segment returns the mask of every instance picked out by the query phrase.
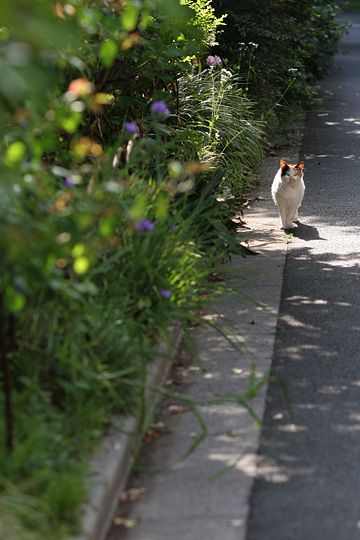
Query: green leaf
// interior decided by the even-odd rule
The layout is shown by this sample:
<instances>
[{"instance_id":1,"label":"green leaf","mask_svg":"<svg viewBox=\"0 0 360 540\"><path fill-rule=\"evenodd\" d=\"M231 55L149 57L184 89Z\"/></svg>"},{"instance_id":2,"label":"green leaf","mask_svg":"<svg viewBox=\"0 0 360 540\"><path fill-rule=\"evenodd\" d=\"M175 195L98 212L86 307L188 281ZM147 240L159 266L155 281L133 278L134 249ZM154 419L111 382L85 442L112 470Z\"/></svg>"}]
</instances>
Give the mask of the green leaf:
<instances>
[{"instance_id":1,"label":"green leaf","mask_svg":"<svg viewBox=\"0 0 360 540\"><path fill-rule=\"evenodd\" d=\"M134 31L137 25L138 17L138 9L134 6L129 5L125 9L123 13L121 18L123 29L128 32L130 32Z\"/></svg>"},{"instance_id":2,"label":"green leaf","mask_svg":"<svg viewBox=\"0 0 360 540\"><path fill-rule=\"evenodd\" d=\"M85 248L84 244L80 243L77 243L73 248L71 252L71 253L74 258L77 258L83 256L85 252Z\"/></svg>"},{"instance_id":3,"label":"green leaf","mask_svg":"<svg viewBox=\"0 0 360 540\"><path fill-rule=\"evenodd\" d=\"M169 58L173 58L182 57L183 55L183 49L180 48L173 45L172 45L165 47L164 54Z\"/></svg>"},{"instance_id":4,"label":"green leaf","mask_svg":"<svg viewBox=\"0 0 360 540\"><path fill-rule=\"evenodd\" d=\"M14 313L20 312L24 308L26 303L26 299L24 295L10 286L6 288L4 297L5 305L9 312Z\"/></svg>"},{"instance_id":5,"label":"green leaf","mask_svg":"<svg viewBox=\"0 0 360 540\"><path fill-rule=\"evenodd\" d=\"M130 215L133 219L138 220L144 217L146 211L147 203L146 197L142 194L136 198L136 199L130 210Z\"/></svg>"},{"instance_id":6,"label":"green leaf","mask_svg":"<svg viewBox=\"0 0 360 540\"><path fill-rule=\"evenodd\" d=\"M158 196L155 203L155 209L154 207L156 217L161 220L165 220L168 214L168 208L169 204L168 197L164 194L162 193L158 195Z\"/></svg>"},{"instance_id":7,"label":"green leaf","mask_svg":"<svg viewBox=\"0 0 360 540\"><path fill-rule=\"evenodd\" d=\"M24 143L20 141L17 141L10 144L6 151L6 155L5 162L8 166L12 166L18 163L24 158L26 150L26 147Z\"/></svg>"},{"instance_id":8,"label":"green leaf","mask_svg":"<svg viewBox=\"0 0 360 540\"><path fill-rule=\"evenodd\" d=\"M84 256L82 256L77 258L74 262L73 266L74 272L80 275L84 274L88 271L90 266L90 262L88 258Z\"/></svg>"},{"instance_id":9,"label":"green leaf","mask_svg":"<svg viewBox=\"0 0 360 540\"><path fill-rule=\"evenodd\" d=\"M99 231L101 235L101 236L106 237L110 236L113 233L116 223L114 216L108 216L108 217L101 219L99 223Z\"/></svg>"},{"instance_id":10,"label":"green leaf","mask_svg":"<svg viewBox=\"0 0 360 540\"><path fill-rule=\"evenodd\" d=\"M110 40L105 40L102 44L99 51L99 56L102 62L105 67L111 67L113 63L118 52L118 46L114 41Z\"/></svg>"},{"instance_id":11,"label":"green leaf","mask_svg":"<svg viewBox=\"0 0 360 540\"><path fill-rule=\"evenodd\" d=\"M82 117L81 113L73 113L71 117L61 119L59 123L64 130L69 133L75 133L78 127L81 122Z\"/></svg>"}]
</instances>

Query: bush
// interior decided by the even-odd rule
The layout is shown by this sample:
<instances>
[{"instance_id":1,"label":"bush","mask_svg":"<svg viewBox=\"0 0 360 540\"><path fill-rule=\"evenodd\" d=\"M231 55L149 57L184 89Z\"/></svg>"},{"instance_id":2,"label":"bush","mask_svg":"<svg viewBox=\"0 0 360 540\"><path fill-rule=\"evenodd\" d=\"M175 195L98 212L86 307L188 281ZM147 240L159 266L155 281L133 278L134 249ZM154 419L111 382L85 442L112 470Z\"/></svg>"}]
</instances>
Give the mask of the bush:
<instances>
[{"instance_id":1,"label":"bush","mask_svg":"<svg viewBox=\"0 0 360 540\"><path fill-rule=\"evenodd\" d=\"M157 340L166 338L170 324L191 319L209 291L208 275L218 258L224 257L228 246L239 247L224 224L228 206L217 201L215 193L223 173L205 170L200 161L198 149L186 157L176 150L172 134L181 131L176 109L178 79L193 72L193 59L202 56L220 21L213 17L210 2L198 3L152 0L143 5L135 1L127 4L79 1L52 4L17 0L4 2L0 8L2 24L0 62L4 77L0 80L2 161L1 167L0 240L0 322L6 414L0 426L1 439L7 441L0 451L2 474L0 502L6 509L2 518L9 538L67 538L76 523L78 505L84 497L84 461L96 440L109 425L112 413L136 410L141 395L126 384L126 379L142 379ZM116 153L117 168L111 166ZM188 129L194 139L194 127Z\"/></svg>"},{"instance_id":2,"label":"bush","mask_svg":"<svg viewBox=\"0 0 360 540\"><path fill-rule=\"evenodd\" d=\"M247 81L251 95L262 107L265 112L274 105L290 84L291 90L287 95L289 101L299 100L306 105L309 94L309 83L313 83L314 79L324 74L343 34L343 25L334 18L339 10L338 6L330 0L305 0L301 2L290 0L286 2L279 0L241 0L235 3L230 0L215 0L214 4L218 13L228 12L227 23L217 53L225 57L234 66L238 66L239 71ZM293 83L294 69L296 73L296 83Z\"/></svg>"}]
</instances>

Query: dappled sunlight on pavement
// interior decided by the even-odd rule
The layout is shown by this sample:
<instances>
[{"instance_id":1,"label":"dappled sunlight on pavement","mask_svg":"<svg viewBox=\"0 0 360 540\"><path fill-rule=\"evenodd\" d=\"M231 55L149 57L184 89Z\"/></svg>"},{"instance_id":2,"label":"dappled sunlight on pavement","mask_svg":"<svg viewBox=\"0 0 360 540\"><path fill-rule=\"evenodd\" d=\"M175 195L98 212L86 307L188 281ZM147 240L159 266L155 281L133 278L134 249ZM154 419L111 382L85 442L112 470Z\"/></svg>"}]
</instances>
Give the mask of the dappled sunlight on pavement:
<instances>
[{"instance_id":1,"label":"dappled sunlight on pavement","mask_svg":"<svg viewBox=\"0 0 360 540\"><path fill-rule=\"evenodd\" d=\"M306 191L299 226L295 229L286 264L275 352L271 376L283 381L287 391L286 397L277 385L270 385L248 532L248 540L352 540L359 538L360 509L358 505L360 479L357 473L358 451L360 444L360 228L360 149L359 145L360 125L360 32L353 29L344 44L353 55L338 57L337 62L342 65L342 72L336 66L330 75L321 85L321 94L324 98L320 109L309 114L303 146Z\"/></svg>"}]
</instances>

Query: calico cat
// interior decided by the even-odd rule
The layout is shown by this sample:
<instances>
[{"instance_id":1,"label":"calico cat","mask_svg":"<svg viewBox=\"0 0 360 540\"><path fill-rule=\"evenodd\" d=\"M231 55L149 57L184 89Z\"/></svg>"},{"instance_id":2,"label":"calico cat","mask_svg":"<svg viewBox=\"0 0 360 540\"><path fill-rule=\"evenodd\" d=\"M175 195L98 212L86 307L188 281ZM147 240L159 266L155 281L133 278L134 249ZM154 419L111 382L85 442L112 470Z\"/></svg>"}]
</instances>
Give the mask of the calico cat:
<instances>
[{"instance_id":1,"label":"calico cat","mask_svg":"<svg viewBox=\"0 0 360 540\"><path fill-rule=\"evenodd\" d=\"M302 202L304 195L305 187L303 179L304 162L299 162L295 165L288 164L284 159L280 159L280 167L273 181L271 190L273 199L278 208L281 221L281 229L286 230L295 228L295 223L299 222L298 209Z\"/></svg>"}]
</instances>

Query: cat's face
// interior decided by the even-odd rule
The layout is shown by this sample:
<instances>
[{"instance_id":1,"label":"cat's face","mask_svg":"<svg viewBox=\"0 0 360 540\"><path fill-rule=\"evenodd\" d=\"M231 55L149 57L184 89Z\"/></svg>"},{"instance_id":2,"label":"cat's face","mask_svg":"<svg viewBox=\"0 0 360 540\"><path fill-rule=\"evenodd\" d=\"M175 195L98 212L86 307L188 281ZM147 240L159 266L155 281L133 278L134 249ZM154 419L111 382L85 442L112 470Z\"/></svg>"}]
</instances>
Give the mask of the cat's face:
<instances>
[{"instance_id":1,"label":"cat's face","mask_svg":"<svg viewBox=\"0 0 360 540\"><path fill-rule=\"evenodd\" d=\"M282 179L286 181L294 181L302 178L303 174L304 164L303 162L298 162L296 165L288 164L285 160L281 159L280 161L281 175Z\"/></svg>"}]
</instances>

